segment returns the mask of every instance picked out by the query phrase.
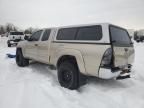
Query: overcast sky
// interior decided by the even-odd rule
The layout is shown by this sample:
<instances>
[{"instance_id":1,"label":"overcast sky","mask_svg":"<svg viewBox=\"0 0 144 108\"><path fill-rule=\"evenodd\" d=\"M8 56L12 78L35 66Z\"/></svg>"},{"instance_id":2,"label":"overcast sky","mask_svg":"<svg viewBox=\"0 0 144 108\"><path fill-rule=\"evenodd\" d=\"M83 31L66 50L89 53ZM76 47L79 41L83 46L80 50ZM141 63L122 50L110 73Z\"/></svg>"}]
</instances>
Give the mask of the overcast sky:
<instances>
[{"instance_id":1,"label":"overcast sky","mask_svg":"<svg viewBox=\"0 0 144 108\"><path fill-rule=\"evenodd\" d=\"M12 23L17 26L24 29L31 26L34 27L43 28L52 26L69 25L77 24L90 23L94 23L107 22L128 28L136 29L140 29L144 28L144 0L0 0L0 25L2 25L6 23Z\"/></svg>"}]
</instances>

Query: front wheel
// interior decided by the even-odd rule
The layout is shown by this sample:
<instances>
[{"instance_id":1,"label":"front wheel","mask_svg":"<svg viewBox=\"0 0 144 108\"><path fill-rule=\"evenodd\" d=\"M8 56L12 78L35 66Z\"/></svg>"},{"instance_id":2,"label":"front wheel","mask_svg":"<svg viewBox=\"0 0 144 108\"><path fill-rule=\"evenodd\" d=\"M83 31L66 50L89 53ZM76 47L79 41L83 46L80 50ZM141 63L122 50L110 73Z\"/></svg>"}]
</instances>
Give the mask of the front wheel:
<instances>
[{"instance_id":1,"label":"front wheel","mask_svg":"<svg viewBox=\"0 0 144 108\"><path fill-rule=\"evenodd\" d=\"M29 60L23 57L23 55L21 49L18 48L16 51L16 61L17 65L21 67L28 66L29 64Z\"/></svg>"},{"instance_id":2,"label":"front wheel","mask_svg":"<svg viewBox=\"0 0 144 108\"><path fill-rule=\"evenodd\" d=\"M79 72L77 66L75 66L75 64L69 61L66 61L62 62L58 68L58 79L61 86L72 90L75 89L77 89L79 86Z\"/></svg>"}]
</instances>

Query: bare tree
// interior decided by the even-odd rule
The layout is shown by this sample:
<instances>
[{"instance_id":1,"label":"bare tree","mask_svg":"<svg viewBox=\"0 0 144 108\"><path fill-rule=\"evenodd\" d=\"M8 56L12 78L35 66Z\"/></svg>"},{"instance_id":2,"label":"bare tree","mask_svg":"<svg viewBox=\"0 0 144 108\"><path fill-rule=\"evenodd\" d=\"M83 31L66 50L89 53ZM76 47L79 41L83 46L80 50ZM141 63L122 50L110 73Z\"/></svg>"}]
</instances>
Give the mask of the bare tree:
<instances>
[{"instance_id":1,"label":"bare tree","mask_svg":"<svg viewBox=\"0 0 144 108\"><path fill-rule=\"evenodd\" d=\"M4 26L0 26L0 34L4 34L5 33L5 29Z\"/></svg>"},{"instance_id":2,"label":"bare tree","mask_svg":"<svg viewBox=\"0 0 144 108\"><path fill-rule=\"evenodd\" d=\"M5 26L6 32L14 31L18 31L17 27L11 23L7 23Z\"/></svg>"},{"instance_id":3,"label":"bare tree","mask_svg":"<svg viewBox=\"0 0 144 108\"><path fill-rule=\"evenodd\" d=\"M23 32L26 34L31 34L36 31L38 30L38 29L30 27L30 28L27 29Z\"/></svg>"},{"instance_id":4,"label":"bare tree","mask_svg":"<svg viewBox=\"0 0 144 108\"><path fill-rule=\"evenodd\" d=\"M6 23L8 24L2 25L4 26L0 25L0 34L9 33L11 31L19 31L20 29L18 27L11 23ZM26 34L31 34L36 31L40 29L36 28L28 27L30 28L25 29L24 32ZM21 31L22 31L22 30L21 29Z\"/></svg>"},{"instance_id":5,"label":"bare tree","mask_svg":"<svg viewBox=\"0 0 144 108\"><path fill-rule=\"evenodd\" d=\"M13 24L9 23L7 23L5 27L7 32L9 32L13 30Z\"/></svg>"},{"instance_id":6,"label":"bare tree","mask_svg":"<svg viewBox=\"0 0 144 108\"><path fill-rule=\"evenodd\" d=\"M27 29L23 32L26 34L32 34L33 30L33 28L31 27Z\"/></svg>"},{"instance_id":7,"label":"bare tree","mask_svg":"<svg viewBox=\"0 0 144 108\"><path fill-rule=\"evenodd\" d=\"M18 31L18 28L15 26L13 26L13 31Z\"/></svg>"},{"instance_id":8,"label":"bare tree","mask_svg":"<svg viewBox=\"0 0 144 108\"><path fill-rule=\"evenodd\" d=\"M137 40L138 38L138 31L135 31L134 34L134 40Z\"/></svg>"}]
</instances>

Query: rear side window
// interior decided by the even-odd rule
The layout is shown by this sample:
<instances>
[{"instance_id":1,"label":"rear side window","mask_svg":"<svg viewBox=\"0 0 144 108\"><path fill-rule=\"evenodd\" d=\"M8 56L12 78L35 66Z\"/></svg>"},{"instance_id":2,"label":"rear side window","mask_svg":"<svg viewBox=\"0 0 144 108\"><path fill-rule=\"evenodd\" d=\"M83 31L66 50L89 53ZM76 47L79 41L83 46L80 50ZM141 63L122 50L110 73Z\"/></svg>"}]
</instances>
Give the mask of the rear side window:
<instances>
[{"instance_id":1,"label":"rear side window","mask_svg":"<svg viewBox=\"0 0 144 108\"><path fill-rule=\"evenodd\" d=\"M50 35L51 30L49 29L45 30L45 31L41 40L43 41L47 41Z\"/></svg>"},{"instance_id":2,"label":"rear side window","mask_svg":"<svg viewBox=\"0 0 144 108\"><path fill-rule=\"evenodd\" d=\"M76 35L77 28L64 28L62 29L61 29L58 31L57 40L74 40L75 39L75 35Z\"/></svg>"},{"instance_id":3,"label":"rear side window","mask_svg":"<svg viewBox=\"0 0 144 108\"><path fill-rule=\"evenodd\" d=\"M122 29L118 27L110 26L110 30L112 41L114 44L126 45L131 43L131 40L129 36L127 31L124 29Z\"/></svg>"},{"instance_id":4,"label":"rear side window","mask_svg":"<svg viewBox=\"0 0 144 108\"><path fill-rule=\"evenodd\" d=\"M79 28L78 33L76 37L76 40L100 40L102 37L102 28L99 24L98 26L92 26Z\"/></svg>"}]
</instances>

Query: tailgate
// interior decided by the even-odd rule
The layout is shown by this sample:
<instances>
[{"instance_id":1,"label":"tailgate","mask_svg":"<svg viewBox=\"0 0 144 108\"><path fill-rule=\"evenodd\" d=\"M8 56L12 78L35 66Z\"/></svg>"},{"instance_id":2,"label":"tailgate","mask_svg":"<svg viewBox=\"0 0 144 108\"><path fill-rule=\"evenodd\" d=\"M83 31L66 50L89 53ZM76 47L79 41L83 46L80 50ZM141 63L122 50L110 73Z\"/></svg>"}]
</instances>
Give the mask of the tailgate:
<instances>
[{"instance_id":1,"label":"tailgate","mask_svg":"<svg viewBox=\"0 0 144 108\"><path fill-rule=\"evenodd\" d=\"M115 46L113 47L114 53L114 63L115 67L123 66L129 64L133 63L134 59L134 48L132 47L119 47Z\"/></svg>"}]
</instances>

